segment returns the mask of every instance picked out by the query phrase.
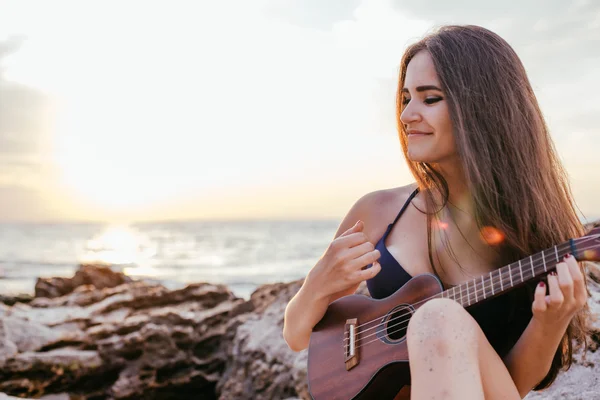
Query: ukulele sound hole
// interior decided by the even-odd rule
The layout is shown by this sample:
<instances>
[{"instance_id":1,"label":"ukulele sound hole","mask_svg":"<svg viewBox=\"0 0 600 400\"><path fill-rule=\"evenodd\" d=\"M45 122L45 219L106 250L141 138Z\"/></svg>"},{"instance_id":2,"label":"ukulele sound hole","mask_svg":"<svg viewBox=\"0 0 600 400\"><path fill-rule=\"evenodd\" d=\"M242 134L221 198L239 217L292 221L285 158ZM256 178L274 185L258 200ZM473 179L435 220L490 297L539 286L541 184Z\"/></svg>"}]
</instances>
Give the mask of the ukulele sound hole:
<instances>
[{"instance_id":1,"label":"ukulele sound hole","mask_svg":"<svg viewBox=\"0 0 600 400\"><path fill-rule=\"evenodd\" d=\"M393 341L397 341L401 340L405 338L409 320L413 313L413 309L409 306L404 305L396 308L391 311L388 315L386 322L386 332L389 339Z\"/></svg>"}]
</instances>

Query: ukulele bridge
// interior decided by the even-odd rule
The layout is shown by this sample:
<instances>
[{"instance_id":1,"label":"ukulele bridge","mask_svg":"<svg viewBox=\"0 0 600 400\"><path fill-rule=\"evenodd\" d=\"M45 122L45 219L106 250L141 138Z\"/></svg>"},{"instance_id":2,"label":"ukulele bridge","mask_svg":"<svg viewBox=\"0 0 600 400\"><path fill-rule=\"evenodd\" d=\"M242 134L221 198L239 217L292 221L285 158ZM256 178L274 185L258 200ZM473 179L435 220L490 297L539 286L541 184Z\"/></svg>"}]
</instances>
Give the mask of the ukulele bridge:
<instances>
[{"instance_id":1,"label":"ukulele bridge","mask_svg":"<svg viewBox=\"0 0 600 400\"><path fill-rule=\"evenodd\" d=\"M349 371L359 363L358 351L358 347L356 345L358 335L357 326L357 319L355 318L353 319L347 319L345 326L345 337L348 337L348 341L347 346L344 346L345 350L345 360L346 370Z\"/></svg>"}]
</instances>

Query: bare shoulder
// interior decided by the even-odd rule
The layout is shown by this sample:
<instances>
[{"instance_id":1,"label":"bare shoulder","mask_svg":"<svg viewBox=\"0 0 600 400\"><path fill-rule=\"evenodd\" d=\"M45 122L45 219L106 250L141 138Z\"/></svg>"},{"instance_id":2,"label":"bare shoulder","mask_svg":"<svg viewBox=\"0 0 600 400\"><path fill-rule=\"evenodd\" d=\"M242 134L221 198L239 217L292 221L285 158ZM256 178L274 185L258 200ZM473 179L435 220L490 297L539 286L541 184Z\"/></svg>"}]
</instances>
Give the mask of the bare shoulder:
<instances>
[{"instance_id":1,"label":"bare shoulder","mask_svg":"<svg viewBox=\"0 0 600 400\"><path fill-rule=\"evenodd\" d=\"M336 237L340 235L354 225L359 219L363 221L365 225L364 231L370 239L377 237L385 231L387 224L391 223L400 208L416 188L417 184L413 183L405 186L393 188L377 190L366 194L358 199L344 218L337 231Z\"/></svg>"}]
</instances>

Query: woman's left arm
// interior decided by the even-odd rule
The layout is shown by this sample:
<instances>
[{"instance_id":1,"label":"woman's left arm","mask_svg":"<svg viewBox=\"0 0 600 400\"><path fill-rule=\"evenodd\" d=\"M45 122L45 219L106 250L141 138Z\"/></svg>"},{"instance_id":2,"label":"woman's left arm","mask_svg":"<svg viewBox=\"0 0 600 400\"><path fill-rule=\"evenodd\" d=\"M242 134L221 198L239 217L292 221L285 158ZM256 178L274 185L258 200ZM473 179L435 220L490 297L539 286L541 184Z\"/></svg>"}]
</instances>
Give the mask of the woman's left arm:
<instances>
[{"instance_id":1,"label":"woman's left arm","mask_svg":"<svg viewBox=\"0 0 600 400\"><path fill-rule=\"evenodd\" d=\"M503 360L522 398L539 383L546 375L550 369L553 357L570 322L577 312L582 309L587 300L587 292L582 273L577 262L573 256L567 255L563 261L557 264L555 273L548 275L549 294L547 296L545 282L540 282L536 288L532 307L533 317L525 330L515 345Z\"/></svg>"}]
</instances>

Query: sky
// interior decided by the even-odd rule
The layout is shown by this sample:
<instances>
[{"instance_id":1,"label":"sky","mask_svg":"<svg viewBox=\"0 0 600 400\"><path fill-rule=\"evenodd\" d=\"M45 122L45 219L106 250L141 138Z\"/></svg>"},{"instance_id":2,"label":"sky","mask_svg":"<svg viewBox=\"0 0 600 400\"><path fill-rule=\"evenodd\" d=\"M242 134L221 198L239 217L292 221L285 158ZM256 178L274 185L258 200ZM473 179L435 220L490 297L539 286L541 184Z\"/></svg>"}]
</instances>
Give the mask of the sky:
<instances>
[{"instance_id":1,"label":"sky","mask_svg":"<svg viewBox=\"0 0 600 400\"><path fill-rule=\"evenodd\" d=\"M358 198L370 191L409 184L413 181L401 152L395 125L395 94L399 61L406 46L442 24L477 24L497 32L514 47L526 67L561 158L569 174L577 204L584 215L600 216L600 134L599 127L600 3L592 1L540 1L483 2L475 0L433 1L338 0L100 1L0 1L0 221L134 221L182 219L341 218Z\"/></svg>"}]
</instances>

